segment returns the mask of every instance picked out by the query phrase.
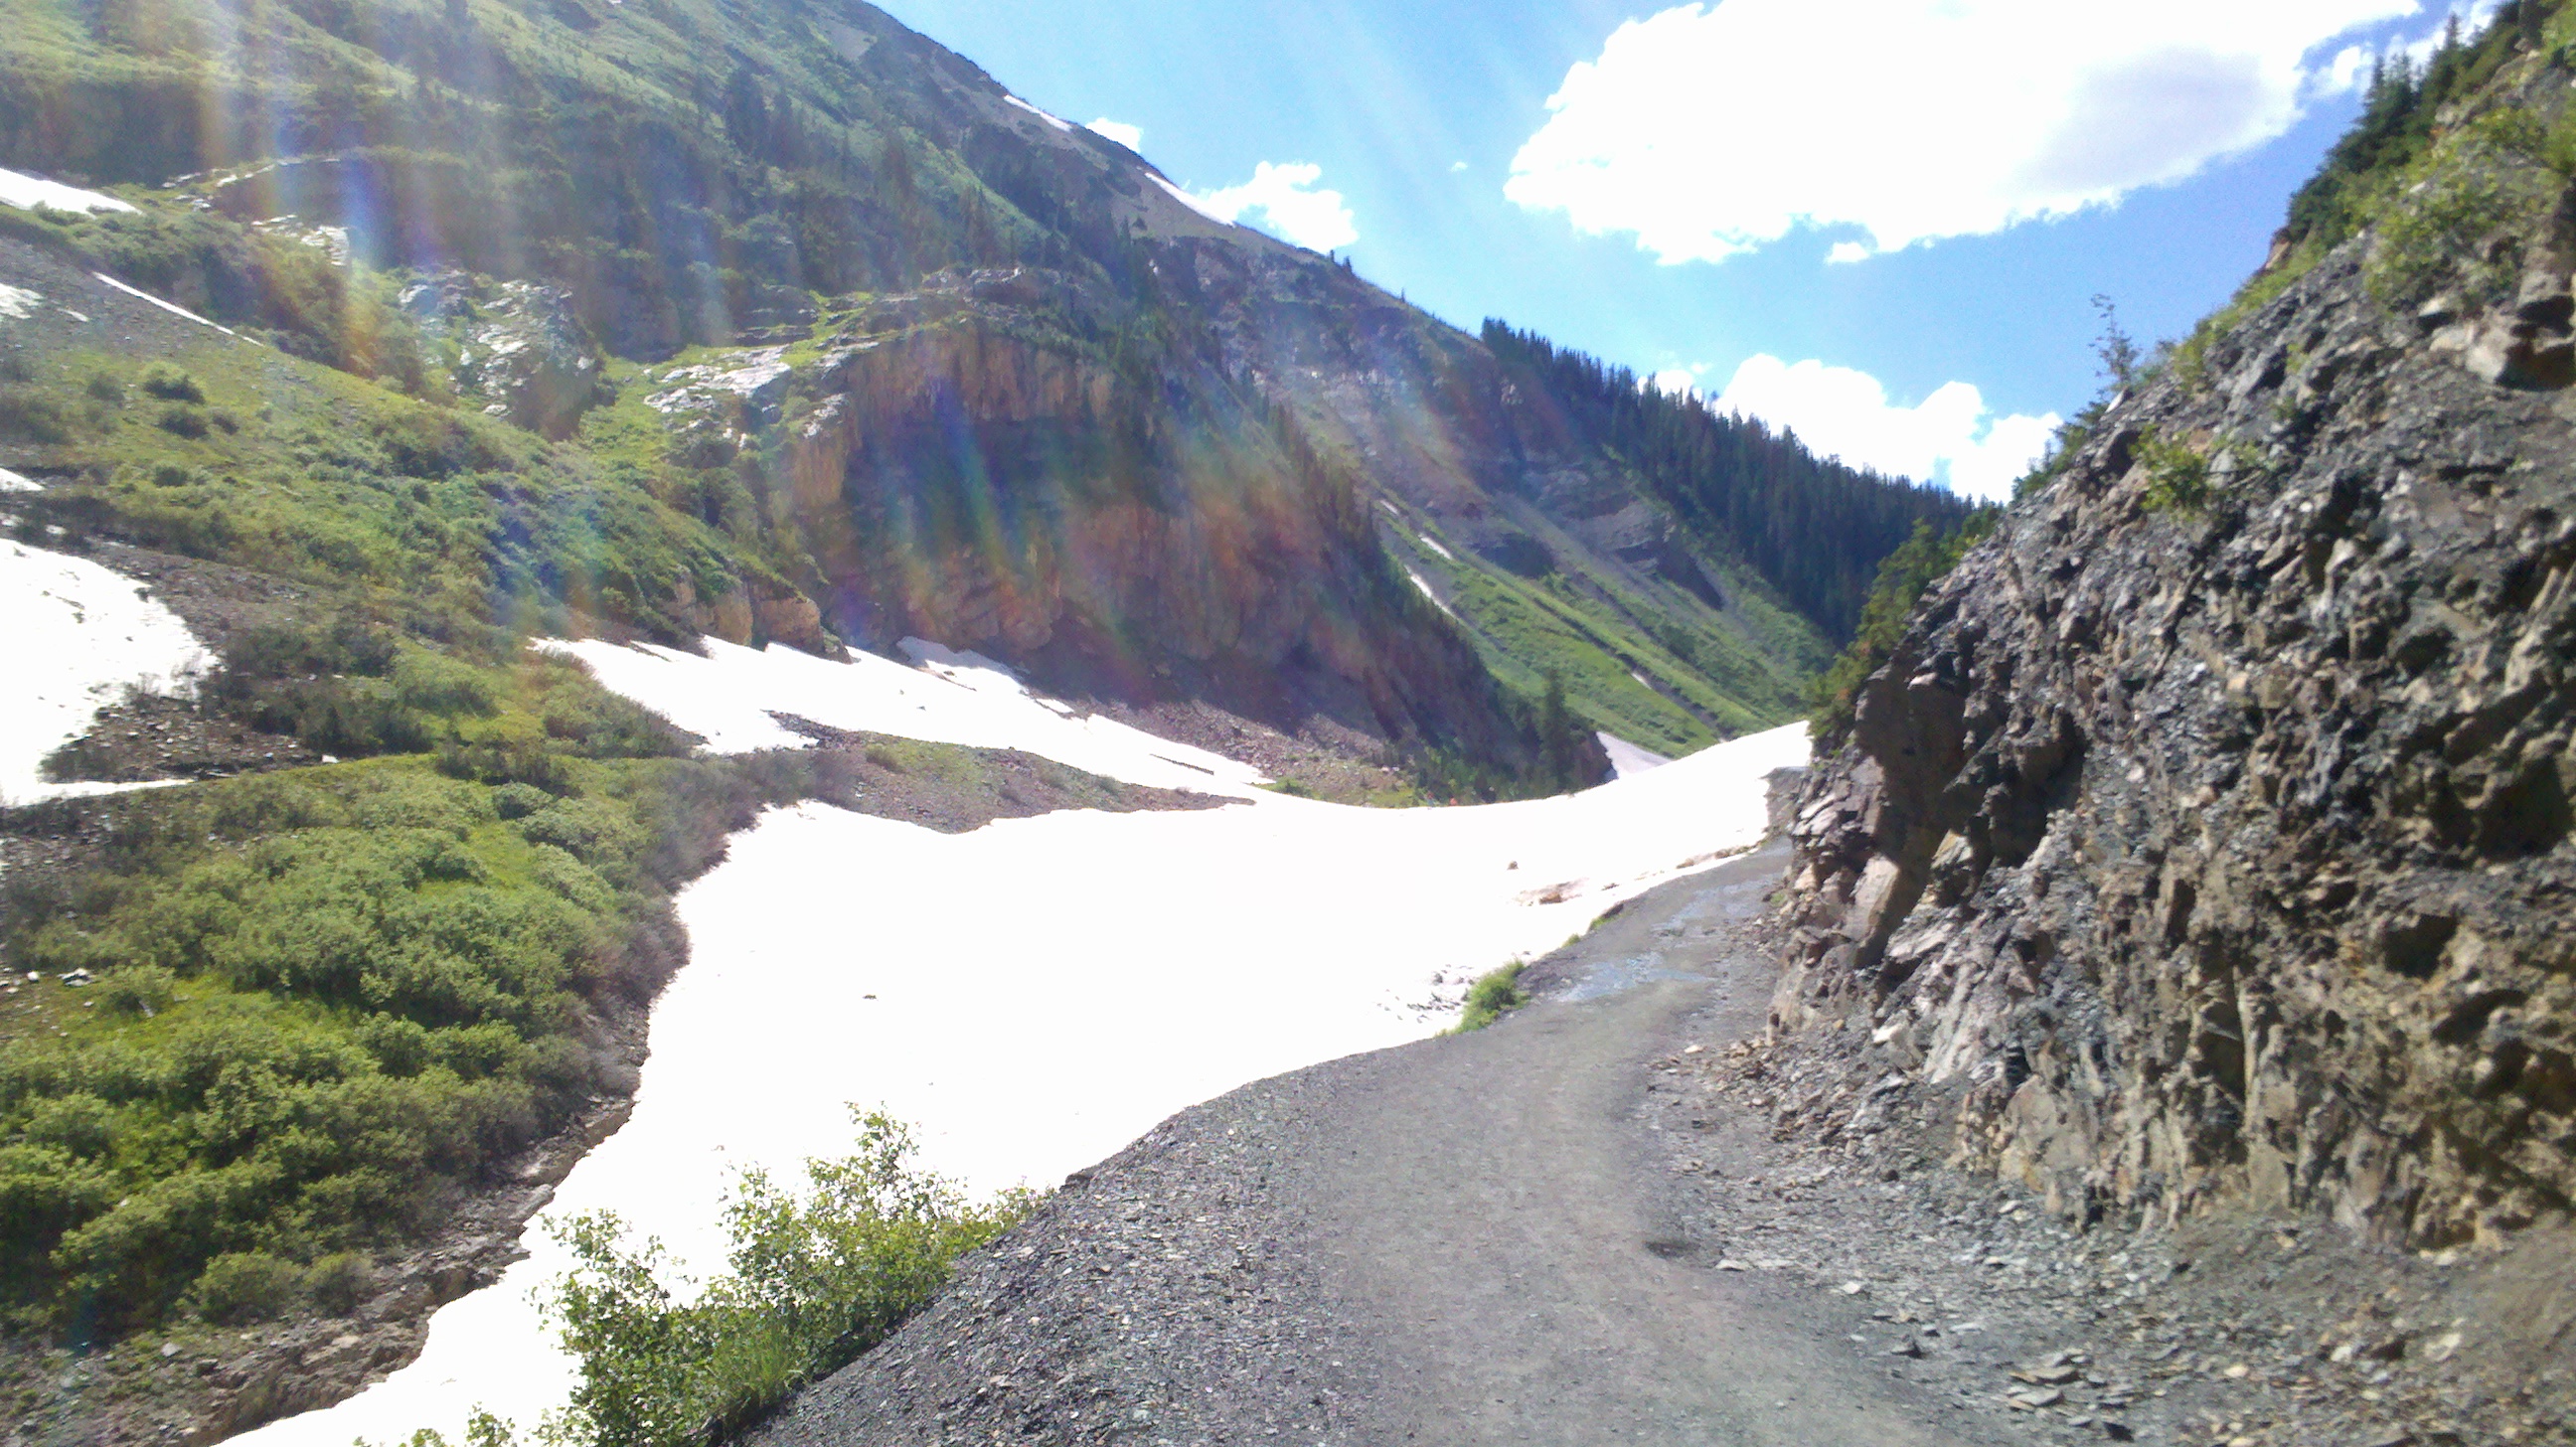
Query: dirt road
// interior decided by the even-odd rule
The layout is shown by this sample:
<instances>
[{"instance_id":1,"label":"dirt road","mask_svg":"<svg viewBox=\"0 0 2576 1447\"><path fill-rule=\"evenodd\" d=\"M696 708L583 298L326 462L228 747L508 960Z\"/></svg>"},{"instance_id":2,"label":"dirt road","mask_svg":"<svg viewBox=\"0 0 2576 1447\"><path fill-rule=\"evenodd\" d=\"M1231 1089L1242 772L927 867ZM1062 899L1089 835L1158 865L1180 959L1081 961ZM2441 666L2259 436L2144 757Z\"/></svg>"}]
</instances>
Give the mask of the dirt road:
<instances>
[{"instance_id":1,"label":"dirt road","mask_svg":"<svg viewBox=\"0 0 2576 1447\"><path fill-rule=\"evenodd\" d=\"M1939 1414L1939 1401L1850 1346L1851 1307L1760 1275L1726 1271L1679 1227L1666 1161L1640 1108L1649 1061L1673 1051L1686 1019L1758 1029L1772 966L1729 950L1782 866L1768 850L1642 899L1536 971L1556 996L1484 1032L1341 1061L1251 1087L1180 1117L1069 1188L891 1343L798 1400L762 1434L768 1444L1046 1442L1210 1443L1931 1444L1989 1440L1981 1423Z\"/></svg>"}]
</instances>

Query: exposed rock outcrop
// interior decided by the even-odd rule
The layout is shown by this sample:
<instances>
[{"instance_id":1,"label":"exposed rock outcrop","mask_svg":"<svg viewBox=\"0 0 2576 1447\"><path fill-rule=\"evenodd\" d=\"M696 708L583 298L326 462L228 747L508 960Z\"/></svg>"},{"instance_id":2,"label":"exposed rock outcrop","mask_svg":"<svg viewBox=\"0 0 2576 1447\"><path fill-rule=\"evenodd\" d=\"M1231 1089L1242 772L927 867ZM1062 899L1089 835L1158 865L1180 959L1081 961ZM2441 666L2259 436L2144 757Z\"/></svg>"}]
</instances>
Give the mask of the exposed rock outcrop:
<instances>
[{"instance_id":1,"label":"exposed rock outcrop","mask_svg":"<svg viewBox=\"0 0 2576 1447\"><path fill-rule=\"evenodd\" d=\"M812 566L805 593L828 602L823 624L854 642L883 647L912 634L1010 657L1056 685L1130 699L1206 698L1296 730L1317 719L1402 747L1429 744L1482 760L1526 764L1533 748L1470 645L1386 561L1357 478L1320 456L1296 421L1236 385L1187 345L1166 345L1147 369L1119 354L1120 307L1096 288L1065 274L1011 269L944 273L916 292L875 299L806 353L759 349L652 374L650 397L697 462L735 462L794 517Z\"/></svg>"},{"instance_id":2,"label":"exposed rock outcrop","mask_svg":"<svg viewBox=\"0 0 2576 1447\"><path fill-rule=\"evenodd\" d=\"M585 412L608 399L601 353L573 312L571 295L564 290L522 281L494 283L447 270L413 283L402 292L400 302L430 340L446 345L450 372L462 399L486 413L556 439L569 436Z\"/></svg>"},{"instance_id":3,"label":"exposed rock outcrop","mask_svg":"<svg viewBox=\"0 0 2576 1447\"><path fill-rule=\"evenodd\" d=\"M1929 595L1890 666L1867 684L1849 744L1822 766L1801 802L1790 912L1797 931L1774 1008L1775 1027L1864 1029L1888 1072L1957 1092L1956 1160L2028 1183L2066 1212L2184 1214L2225 1199L2327 1211L2366 1235L2424 1245L2466 1242L2564 1212L2576 1194L2576 753L2576 412L2565 393L2566 249L2555 234L2502 238L2477 254L2527 258L2528 278L2493 307L2386 305L2373 285L2373 237L2353 240L2190 362L2115 407L2068 467Z\"/></svg>"}]
</instances>

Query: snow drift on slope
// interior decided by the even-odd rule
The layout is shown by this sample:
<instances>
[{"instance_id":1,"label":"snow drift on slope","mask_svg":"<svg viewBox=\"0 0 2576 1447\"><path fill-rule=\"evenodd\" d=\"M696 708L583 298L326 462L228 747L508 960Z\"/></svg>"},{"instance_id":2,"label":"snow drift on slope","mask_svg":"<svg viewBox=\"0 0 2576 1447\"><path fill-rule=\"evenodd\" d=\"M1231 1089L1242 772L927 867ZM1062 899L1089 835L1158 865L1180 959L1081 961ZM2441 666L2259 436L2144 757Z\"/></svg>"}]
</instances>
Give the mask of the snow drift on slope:
<instances>
[{"instance_id":1,"label":"snow drift on slope","mask_svg":"<svg viewBox=\"0 0 2576 1447\"><path fill-rule=\"evenodd\" d=\"M60 211L103 212L133 212L137 209L129 203L96 192L78 189L47 179L0 168L0 204L22 209L45 207Z\"/></svg>"},{"instance_id":2,"label":"snow drift on slope","mask_svg":"<svg viewBox=\"0 0 2576 1447\"><path fill-rule=\"evenodd\" d=\"M1220 758L1245 803L1194 813L1061 813L953 835L816 806L771 812L681 903L693 957L657 1008L634 1117L565 1180L548 1216L608 1208L700 1270L720 1264L717 1211L731 1170L754 1165L780 1171L847 1146L846 1101L883 1107L921 1127L928 1165L982 1188L1050 1180L1107 1156L1170 1114L1247 1082L1343 1055L1417 1040L1448 1024L1464 980L1560 943L1613 903L1760 837L1766 775L1807 757L1801 728L1728 744L1584 796L1477 808L1374 812L1267 794ZM1205 756L1036 698L989 662L916 645L931 668L710 646L710 655L561 644L609 683L731 750L803 743L765 717L771 707L836 727L1011 748L1138 783L1164 783ZM525 1237L531 1255L496 1284L440 1311L421 1360L348 1404L275 1424L242 1440L260 1447L342 1447L355 1436L390 1443L427 1424L453 1434L476 1403L528 1424L562 1401L572 1377L530 1301L567 1263L539 1222Z\"/></svg>"},{"instance_id":3,"label":"snow drift on slope","mask_svg":"<svg viewBox=\"0 0 2576 1447\"><path fill-rule=\"evenodd\" d=\"M0 543L0 615L11 623L0 635L0 677L9 680L11 697L0 713L0 798L15 802L123 789L123 784L46 784L38 774L43 758L88 732L101 709L119 702L128 684L164 692L184 689L214 660L176 615L144 595L135 581L87 560L12 543Z\"/></svg>"}]
</instances>

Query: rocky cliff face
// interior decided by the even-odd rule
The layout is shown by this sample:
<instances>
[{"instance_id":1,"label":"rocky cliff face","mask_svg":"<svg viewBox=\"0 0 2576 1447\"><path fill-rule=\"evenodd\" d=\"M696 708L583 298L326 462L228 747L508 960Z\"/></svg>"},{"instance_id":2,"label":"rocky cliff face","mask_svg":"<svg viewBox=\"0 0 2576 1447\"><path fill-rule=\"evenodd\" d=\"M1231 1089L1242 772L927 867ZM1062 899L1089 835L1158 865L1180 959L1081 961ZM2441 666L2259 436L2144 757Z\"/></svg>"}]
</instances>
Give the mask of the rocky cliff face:
<instances>
[{"instance_id":1,"label":"rocky cliff face","mask_svg":"<svg viewBox=\"0 0 2576 1447\"><path fill-rule=\"evenodd\" d=\"M743 351L650 374L648 398L695 466L728 468L760 489L771 517L793 524L802 583L838 637L877 648L917 635L1015 660L1058 687L1129 699L1200 697L1292 729L1319 720L1338 736L1437 746L1520 769L1537 755L1473 650L1385 560L1356 475L1319 457L1299 424L1182 347L1162 344L1145 360L1119 350L1120 307L1077 275L1013 268L942 273L912 292L875 298L804 347Z\"/></svg>"},{"instance_id":2,"label":"rocky cliff face","mask_svg":"<svg viewBox=\"0 0 2576 1447\"><path fill-rule=\"evenodd\" d=\"M1789 909L1796 933L1773 1012L1777 1029L1865 1032L1887 1089L1913 1086L1956 1103L1955 1160L2030 1184L2066 1213L2179 1215L2228 1199L2326 1211L2363 1234L2426 1246L2492 1236L2565 1211L2576 1192L2576 753L2576 410L2568 394L2569 211L2524 222L2492 209L2464 236L2429 303L2389 285L2394 239L2364 235L2111 412L2067 468L1928 596L1894 662L1868 684L1851 737L1801 799Z\"/></svg>"}]
</instances>

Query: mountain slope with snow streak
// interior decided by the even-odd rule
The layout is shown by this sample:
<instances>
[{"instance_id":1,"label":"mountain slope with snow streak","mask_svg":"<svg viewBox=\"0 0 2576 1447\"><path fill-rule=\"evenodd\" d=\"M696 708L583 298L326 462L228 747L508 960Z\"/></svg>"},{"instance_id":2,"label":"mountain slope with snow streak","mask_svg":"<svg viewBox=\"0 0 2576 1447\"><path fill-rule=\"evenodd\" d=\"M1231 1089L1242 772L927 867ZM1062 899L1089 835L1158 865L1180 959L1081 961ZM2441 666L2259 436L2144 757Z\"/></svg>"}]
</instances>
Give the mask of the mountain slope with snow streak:
<instances>
[{"instance_id":1,"label":"mountain slope with snow streak","mask_svg":"<svg viewBox=\"0 0 2576 1447\"><path fill-rule=\"evenodd\" d=\"M572 1377L530 1299L568 1263L546 1234L547 1219L610 1209L700 1272L721 1264L717 1214L732 1172L752 1165L782 1172L847 1143L846 1102L881 1107L921 1128L927 1165L983 1190L1051 1180L1105 1157L1176 1111L1259 1078L1424 1037L1449 1024L1465 981L1581 932L1608 907L1759 840L1768 774L1806 761L1804 730L1791 728L1723 745L1640 777L1561 799L1468 808L1374 812L1265 793L1241 769L1200 787L1244 800L1221 810L1150 814L1055 813L953 836L815 805L772 812L680 901L693 959L661 1000L633 1120L575 1169L524 1241L532 1254L497 1283L442 1310L420 1360L359 1397L240 1438L259 1447L340 1447L354 1438L400 1441L425 1424L453 1434L478 1403L527 1425L561 1402ZM709 658L588 643L555 645L589 662L605 682L733 750L780 745L768 709L839 727L1013 748L1136 783L1160 783L1206 757L1136 731L1078 719L981 661L916 644L922 669L866 657L849 663L710 645Z\"/></svg>"},{"instance_id":2,"label":"mountain slope with snow streak","mask_svg":"<svg viewBox=\"0 0 2576 1447\"><path fill-rule=\"evenodd\" d=\"M102 709L119 702L129 684L160 692L182 689L216 661L174 613L149 598L133 580L88 560L13 543L0 543L0 616L12 621L0 634L0 677L9 680L10 705L0 711L0 801L21 803L69 795L114 792L130 785L47 783L40 776L44 758L86 733Z\"/></svg>"}]
</instances>

